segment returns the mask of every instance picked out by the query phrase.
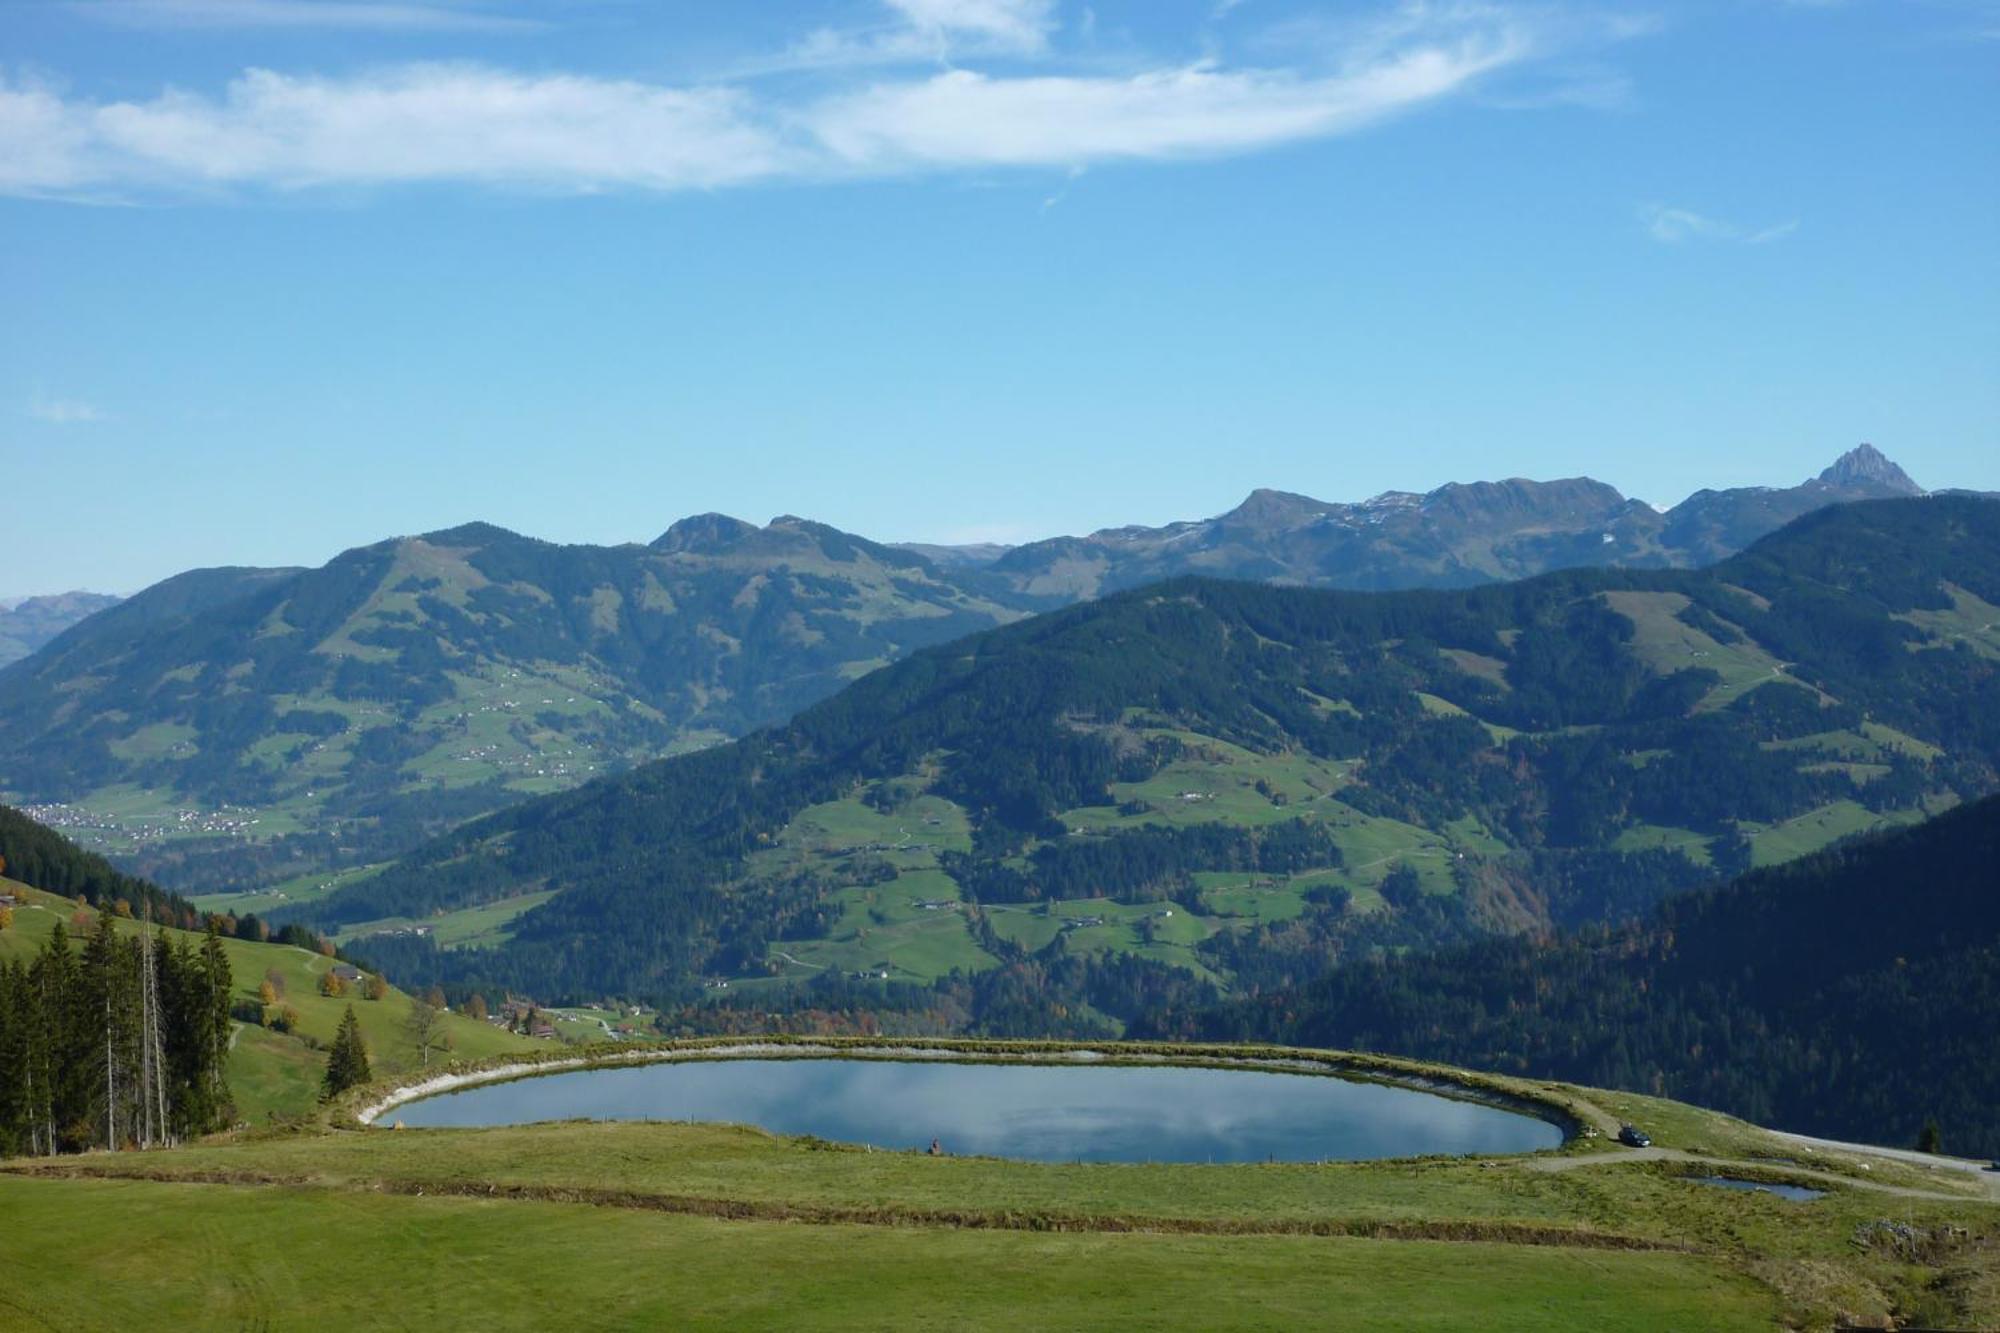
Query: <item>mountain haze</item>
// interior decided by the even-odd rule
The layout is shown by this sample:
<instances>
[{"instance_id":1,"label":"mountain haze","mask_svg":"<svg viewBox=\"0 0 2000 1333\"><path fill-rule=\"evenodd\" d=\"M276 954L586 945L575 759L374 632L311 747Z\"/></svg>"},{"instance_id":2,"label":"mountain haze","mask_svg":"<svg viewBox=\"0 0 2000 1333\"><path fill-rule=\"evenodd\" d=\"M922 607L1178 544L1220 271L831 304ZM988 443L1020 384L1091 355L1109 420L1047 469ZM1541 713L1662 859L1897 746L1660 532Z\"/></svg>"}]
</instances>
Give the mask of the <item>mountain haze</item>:
<instances>
[{"instance_id":1,"label":"mountain haze","mask_svg":"<svg viewBox=\"0 0 2000 1333\"><path fill-rule=\"evenodd\" d=\"M1519 479L1443 486L1426 494L1390 492L1357 504L1338 504L1273 490L1254 491L1240 506L1215 518L1157 528L1127 527L1033 543L1007 551L989 566L1022 592L1070 598L1094 596L1184 573L1314 586L1374 590L1420 587L1462 587L1571 567L1608 565L1640 568L1695 567L1723 558L1796 518L1831 503L1922 495L1922 488L1872 446L1863 444L1799 487L1702 490L1663 513L1589 477L1547 482Z\"/></svg>"},{"instance_id":2,"label":"mountain haze","mask_svg":"<svg viewBox=\"0 0 2000 1333\"><path fill-rule=\"evenodd\" d=\"M117 596L78 591L63 594L18 598L0 602L0 668L36 651L74 624L120 602Z\"/></svg>"}]
</instances>

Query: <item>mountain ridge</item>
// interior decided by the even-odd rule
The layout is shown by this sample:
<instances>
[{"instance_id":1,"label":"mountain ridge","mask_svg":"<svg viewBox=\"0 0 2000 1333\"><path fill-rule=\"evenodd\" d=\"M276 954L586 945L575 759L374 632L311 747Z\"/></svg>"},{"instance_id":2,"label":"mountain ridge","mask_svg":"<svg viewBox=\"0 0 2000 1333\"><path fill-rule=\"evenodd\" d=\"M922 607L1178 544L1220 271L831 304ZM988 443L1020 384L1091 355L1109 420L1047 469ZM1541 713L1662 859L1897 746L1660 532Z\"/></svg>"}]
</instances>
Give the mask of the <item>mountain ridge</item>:
<instances>
[{"instance_id":1,"label":"mountain ridge","mask_svg":"<svg viewBox=\"0 0 2000 1333\"><path fill-rule=\"evenodd\" d=\"M1801 512L1894 486L1903 474L1878 453L1853 451L1800 488L1702 492L1664 515L1590 478L1462 483L1342 505L1265 487L1217 518L1062 538L974 558L964 549L885 544L792 515L761 526L715 512L681 518L648 544L559 545L478 521L355 548L316 570L223 568L179 574L58 635L35 656L0 670L0 789L93 844L172 884L241 885L396 855L441 821L478 815L516 796L776 723L860 674L928 644L1137 583L1189 573L1328 588L1466 587L1571 566L1665 567L1732 550ZM261 715L244 694L254 681L276 701ZM421 787L433 812L420 829L409 819Z\"/></svg>"},{"instance_id":2,"label":"mountain ridge","mask_svg":"<svg viewBox=\"0 0 2000 1333\"><path fill-rule=\"evenodd\" d=\"M13 597L0 600L0 668L31 655L76 623L116 605L123 599L115 595L73 590L65 593Z\"/></svg>"},{"instance_id":3,"label":"mountain ridge","mask_svg":"<svg viewBox=\"0 0 2000 1333\"><path fill-rule=\"evenodd\" d=\"M525 904L497 952L452 955L394 939L366 945L392 970L532 988L611 987L680 1003L705 975L745 986L859 975L939 988L904 998L979 1016L1024 969L1049 993L1107 1016L1137 1012L1136 994L1260 989L1295 981L1341 956L1623 918L1721 874L1792 858L1857 831L1918 819L2000 784L2000 512L1984 501L1901 499L1822 509L1711 571L1574 569L1477 589L1355 593L1183 577L917 652L766 732L517 806L467 826L297 914L351 932L377 918L427 919L504 900Z\"/></svg>"}]
</instances>

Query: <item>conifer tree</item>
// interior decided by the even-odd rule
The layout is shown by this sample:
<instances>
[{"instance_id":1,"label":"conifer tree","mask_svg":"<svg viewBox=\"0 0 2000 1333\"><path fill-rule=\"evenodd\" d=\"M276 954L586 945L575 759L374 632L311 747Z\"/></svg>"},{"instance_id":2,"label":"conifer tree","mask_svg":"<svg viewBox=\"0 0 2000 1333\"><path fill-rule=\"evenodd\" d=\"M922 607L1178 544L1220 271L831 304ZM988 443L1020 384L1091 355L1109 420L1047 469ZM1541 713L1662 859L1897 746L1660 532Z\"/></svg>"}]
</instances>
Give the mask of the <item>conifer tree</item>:
<instances>
[{"instance_id":1,"label":"conifer tree","mask_svg":"<svg viewBox=\"0 0 2000 1333\"><path fill-rule=\"evenodd\" d=\"M226 1123L234 1113L225 1073L233 1025L230 1011L233 976L218 922L210 917L199 955L186 982L190 1005L194 1063L202 1078L198 1092L199 1115L206 1121L203 1130Z\"/></svg>"},{"instance_id":2,"label":"conifer tree","mask_svg":"<svg viewBox=\"0 0 2000 1333\"><path fill-rule=\"evenodd\" d=\"M351 1002L346 1008L332 1047L323 1083L322 1100L329 1100L350 1088L366 1082L371 1078L368 1057L354 1009Z\"/></svg>"}]
</instances>

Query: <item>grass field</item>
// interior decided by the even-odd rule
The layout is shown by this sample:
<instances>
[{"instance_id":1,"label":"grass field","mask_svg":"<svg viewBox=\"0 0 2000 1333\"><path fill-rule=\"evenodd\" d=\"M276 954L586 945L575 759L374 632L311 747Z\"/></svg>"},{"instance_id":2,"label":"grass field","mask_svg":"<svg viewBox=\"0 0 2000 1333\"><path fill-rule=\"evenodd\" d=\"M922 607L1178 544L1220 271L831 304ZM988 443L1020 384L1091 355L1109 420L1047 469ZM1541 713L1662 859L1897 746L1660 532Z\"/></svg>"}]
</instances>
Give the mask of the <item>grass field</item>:
<instances>
[{"instance_id":1,"label":"grass field","mask_svg":"<svg viewBox=\"0 0 2000 1333\"><path fill-rule=\"evenodd\" d=\"M1691 830L1659 825L1640 824L1624 829L1610 845L1618 852L1637 852L1664 848L1679 851L1699 865L1707 866L1711 863L1710 836Z\"/></svg>"},{"instance_id":2,"label":"grass field","mask_svg":"<svg viewBox=\"0 0 2000 1333\"><path fill-rule=\"evenodd\" d=\"M1218 927L1172 901L1129 905L1102 898L1050 901L1045 912L1041 906L989 907L987 916L997 934L1033 952L1044 947L1061 934L1070 953L1126 952L1184 968L1207 979L1218 980L1193 952L1193 946L1212 935Z\"/></svg>"},{"instance_id":3,"label":"grass field","mask_svg":"<svg viewBox=\"0 0 2000 1333\"><path fill-rule=\"evenodd\" d=\"M1715 671L1722 679L1698 705L1699 710L1721 708L1758 685L1783 678L1783 665L1748 637L1727 645L1677 618L1690 602L1683 593L1618 591L1604 594L1605 602L1634 623L1633 652L1662 676L1693 667Z\"/></svg>"},{"instance_id":4,"label":"grass field","mask_svg":"<svg viewBox=\"0 0 2000 1333\"><path fill-rule=\"evenodd\" d=\"M333 939L343 947L372 935L419 927L428 929L433 940L442 948L488 948L503 944L509 936L508 928L517 917L554 897L556 891L548 890L511 897L427 918L388 918L355 924L335 933Z\"/></svg>"},{"instance_id":5,"label":"grass field","mask_svg":"<svg viewBox=\"0 0 2000 1333\"><path fill-rule=\"evenodd\" d=\"M1917 822L1926 816L1924 811L1916 809L1877 813L1852 800L1840 800L1773 825L1746 824L1742 826L1752 845L1753 864L1760 867L1785 862L1816 851L1840 839L1877 829Z\"/></svg>"},{"instance_id":6,"label":"grass field","mask_svg":"<svg viewBox=\"0 0 2000 1333\"><path fill-rule=\"evenodd\" d=\"M1352 782L1353 762L1321 759L1302 753L1262 754L1214 737L1162 728L1145 728L1138 733L1145 738L1171 738L1185 746L1185 755L1143 782L1110 784L1115 802L1145 804L1146 813L1124 814L1115 806L1089 807L1065 812L1061 817L1070 828L1103 831L1146 824L1184 825L1221 822L1256 827L1298 817L1315 803ZM1270 794L1257 789L1261 781Z\"/></svg>"},{"instance_id":7,"label":"grass field","mask_svg":"<svg viewBox=\"0 0 2000 1333\"><path fill-rule=\"evenodd\" d=\"M279 908L314 902L341 888L361 881L379 872L380 864L298 876L265 889L239 893L222 893L193 896L190 900L201 911L227 913L239 916L250 914L263 915Z\"/></svg>"},{"instance_id":8,"label":"grass field","mask_svg":"<svg viewBox=\"0 0 2000 1333\"><path fill-rule=\"evenodd\" d=\"M995 966L997 961L981 949L968 930L959 887L950 877L935 869L916 869L882 883L839 890L832 896L841 913L824 940L779 942L770 947L769 956L783 971L794 975L820 970L855 971L889 969L892 979L929 981L957 969L972 972Z\"/></svg>"},{"instance_id":9,"label":"grass field","mask_svg":"<svg viewBox=\"0 0 2000 1333\"><path fill-rule=\"evenodd\" d=\"M1963 588L1948 583L1945 587L1953 602L1950 610L1917 610L1897 616L1940 638L1945 647L1961 645L1982 656L2000 659L2000 607L1996 607Z\"/></svg>"},{"instance_id":10,"label":"grass field","mask_svg":"<svg viewBox=\"0 0 2000 1333\"><path fill-rule=\"evenodd\" d=\"M1330 1309L1361 1326L1450 1329L1476 1311L1481 1328L1500 1330L1768 1329L1776 1304L1768 1292L1708 1259L1672 1254L1612 1254L1490 1245L1283 1237L1069 1235L727 1221L554 1203L390 1197L332 1190L16 1179L0 1181L0 1199L14 1228L36 1237L37 1263L0 1269L0 1305L40 1328L239 1327L546 1328L559 1312L563 1328L755 1327L760 1328L1296 1328L1323 1324Z\"/></svg>"},{"instance_id":11,"label":"grass field","mask_svg":"<svg viewBox=\"0 0 2000 1333\"><path fill-rule=\"evenodd\" d=\"M1044 914L1039 903L987 904L984 910L999 935L1033 952L1061 935L1072 952L1125 952L1183 968L1222 985L1194 948L1215 933L1292 919L1306 911L1306 891L1325 884L1348 890L1352 911L1371 912L1384 906L1377 886L1400 865L1414 870L1428 893L1456 892L1455 868L1462 857L1504 854L1505 846L1469 817L1437 832L1359 811L1336 797L1351 780L1353 765L1300 754L1264 754L1196 733L1137 727L1138 735L1175 738L1185 749L1184 756L1145 782L1113 785L1125 808L1091 807L1066 811L1061 818L1077 834L1106 834L1148 825L1190 825L1221 821L1251 826L1301 819L1326 824L1342 854L1342 865L1282 877L1201 872L1179 902L1125 905L1094 897L1056 905L1056 916ZM748 857L749 878L775 878L809 871L837 883L894 871L895 879L834 889L828 897L837 913L824 939L772 942L765 954L773 976L798 978L826 970L920 981L996 965L971 933L960 887L940 870L939 853L970 849L970 828L962 807L921 789L922 775L907 779L911 793L892 811L878 810L857 796L814 806L797 815L768 847ZM768 976L731 978L749 985L768 984Z\"/></svg>"},{"instance_id":12,"label":"grass field","mask_svg":"<svg viewBox=\"0 0 2000 1333\"><path fill-rule=\"evenodd\" d=\"M1540 1084L1596 1125L1632 1118L1685 1161L1647 1160L1593 1139L1533 1157L1243 1165L1056 1165L852 1149L735 1126L572 1122L490 1130L306 1130L233 1136L184 1149L0 1164L0 1206L14 1234L33 1237L34 1262L0 1266L0 1310L33 1327L545 1326L559 1309L565 1327L1323 1327L1583 1329L1827 1329L1839 1317L1979 1328L2000 1315L2000 1205L1971 1197L1977 1181L1828 1155L1792 1169L1778 1160L1801 1151L1729 1117L1650 1098ZM1687 1175L1744 1169L1805 1177L1828 1192L1805 1204L1702 1186ZM1855 1244L1862 1227L1884 1219L1946 1239L1909 1262Z\"/></svg>"}]
</instances>

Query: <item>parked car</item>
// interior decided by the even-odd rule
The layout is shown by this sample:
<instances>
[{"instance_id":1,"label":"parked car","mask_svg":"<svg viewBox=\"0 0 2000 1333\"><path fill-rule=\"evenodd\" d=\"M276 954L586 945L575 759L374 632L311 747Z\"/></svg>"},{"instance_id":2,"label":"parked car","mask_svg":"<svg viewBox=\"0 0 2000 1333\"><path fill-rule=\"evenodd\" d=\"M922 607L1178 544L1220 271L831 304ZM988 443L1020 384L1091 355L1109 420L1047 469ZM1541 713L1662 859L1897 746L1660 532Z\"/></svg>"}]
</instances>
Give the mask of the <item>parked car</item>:
<instances>
[{"instance_id":1,"label":"parked car","mask_svg":"<svg viewBox=\"0 0 2000 1333\"><path fill-rule=\"evenodd\" d=\"M1651 1147L1652 1140L1645 1132L1630 1124L1623 1124L1620 1129L1618 1135L1618 1141L1627 1146L1637 1148Z\"/></svg>"}]
</instances>

